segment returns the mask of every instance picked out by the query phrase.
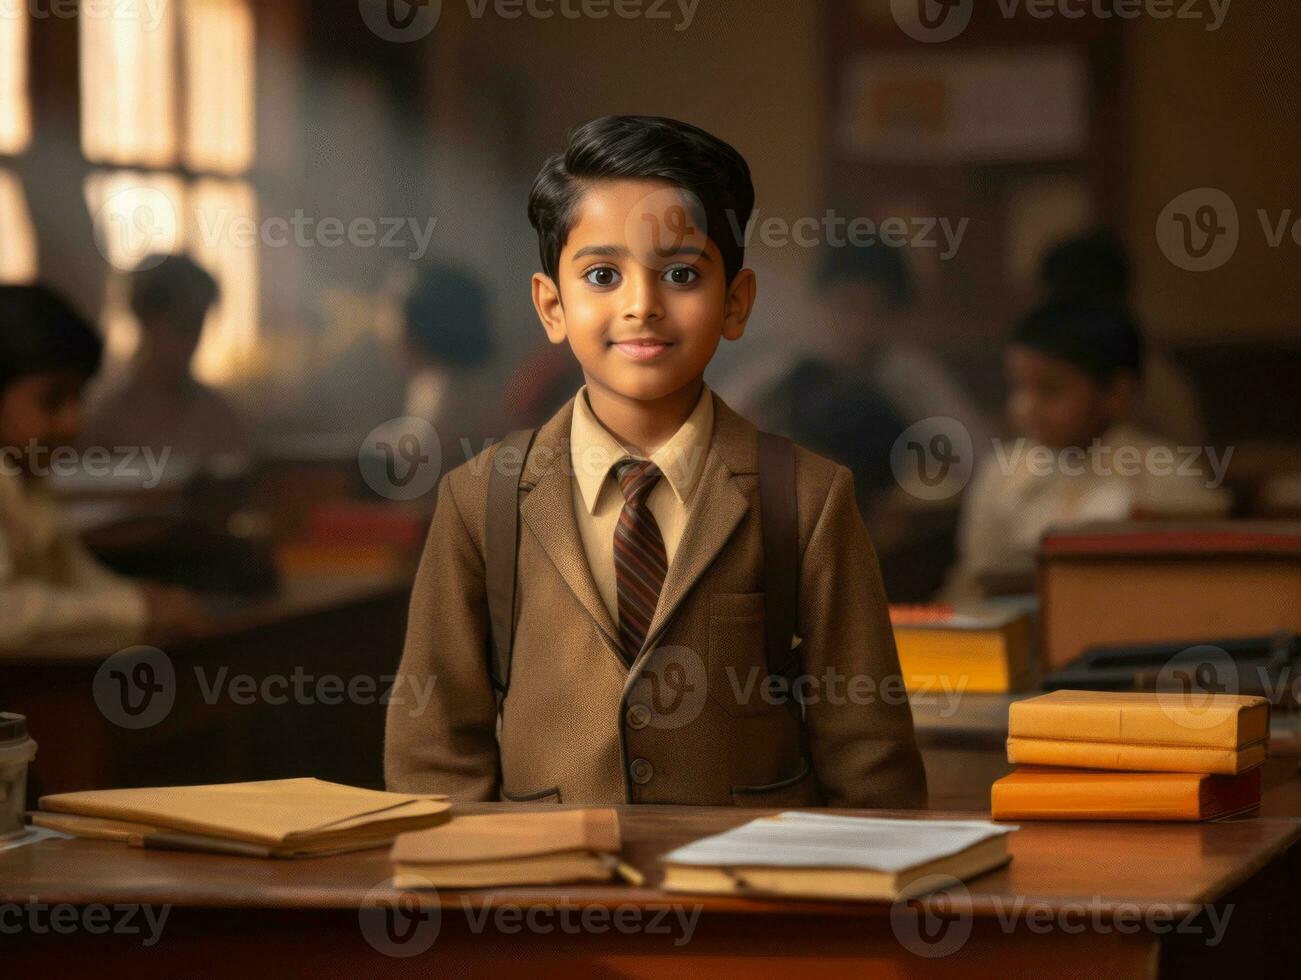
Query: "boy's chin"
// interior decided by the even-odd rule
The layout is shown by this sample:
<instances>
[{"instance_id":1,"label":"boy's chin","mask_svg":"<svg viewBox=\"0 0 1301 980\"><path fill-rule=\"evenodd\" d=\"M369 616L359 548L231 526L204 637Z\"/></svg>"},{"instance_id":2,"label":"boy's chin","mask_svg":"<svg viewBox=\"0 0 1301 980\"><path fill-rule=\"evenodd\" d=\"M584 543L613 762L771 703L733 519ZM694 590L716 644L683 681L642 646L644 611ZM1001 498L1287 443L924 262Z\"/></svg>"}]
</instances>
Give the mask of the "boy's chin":
<instances>
[{"instance_id":1,"label":"boy's chin","mask_svg":"<svg viewBox=\"0 0 1301 980\"><path fill-rule=\"evenodd\" d=\"M598 379L602 387L625 399L646 402L654 402L674 394L697 380L698 376L682 377L678 374L648 369L638 369L639 376L629 377L627 372L621 372L618 377L606 377Z\"/></svg>"}]
</instances>

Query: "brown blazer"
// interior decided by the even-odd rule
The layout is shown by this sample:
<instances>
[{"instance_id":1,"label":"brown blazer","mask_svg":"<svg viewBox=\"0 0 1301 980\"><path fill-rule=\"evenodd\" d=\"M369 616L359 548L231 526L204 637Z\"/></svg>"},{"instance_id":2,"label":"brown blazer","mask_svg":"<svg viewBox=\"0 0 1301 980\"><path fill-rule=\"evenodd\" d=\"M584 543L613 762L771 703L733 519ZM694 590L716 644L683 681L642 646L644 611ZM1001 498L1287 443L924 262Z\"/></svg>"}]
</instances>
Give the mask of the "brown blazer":
<instances>
[{"instance_id":1,"label":"brown blazer","mask_svg":"<svg viewBox=\"0 0 1301 980\"><path fill-rule=\"evenodd\" d=\"M903 686L876 558L855 503L852 477L846 468L798 447L795 453L800 562L798 622L807 740L792 708L766 682L756 428L715 396L715 428L682 541L668 572L644 647L629 671L618 651L618 631L589 571L573 506L569 447L572 401L539 430L522 472L515 644L508 694L499 713L489 674L489 634L483 547L491 466L518 465L491 448L443 477L428 540L414 589L399 692L434 683L424 710L412 696L389 705L385 768L391 791L447 793L453 800L519 800L606 804L627 802L765 806L922 807L926 801L925 779Z\"/></svg>"}]
</instances>

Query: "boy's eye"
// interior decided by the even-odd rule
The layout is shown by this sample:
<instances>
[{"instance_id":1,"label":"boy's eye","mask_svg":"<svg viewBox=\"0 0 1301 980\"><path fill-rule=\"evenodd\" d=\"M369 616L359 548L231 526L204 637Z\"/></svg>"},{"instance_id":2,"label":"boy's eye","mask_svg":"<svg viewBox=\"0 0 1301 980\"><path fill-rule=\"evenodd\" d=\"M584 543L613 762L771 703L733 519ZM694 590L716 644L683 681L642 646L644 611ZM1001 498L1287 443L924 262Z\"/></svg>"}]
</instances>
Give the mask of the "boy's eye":
<instances>
[{"instance_id":1,"label":"boy's eye","mask_svg":"<svg viewBox=\"0 0 1301 980\"><path fill-rule=\"evenodd\" d=\"M616 284L619 276L617 270L608 266L598 266L587 271L583 277L590 284L601 287L606 287Z\"/></svg>"},{"instance_id":2,"label":"boy's eye","mask_svg":"<svg viewBox=\"0 0 1301 980\"><path fill-rule=\"evenodd\" d=\"M692 284L700 278L700 272L692 266L683 265L670 268L666 272L664 278L674 285L684 286Z\"/></svg>"}]
</instances>

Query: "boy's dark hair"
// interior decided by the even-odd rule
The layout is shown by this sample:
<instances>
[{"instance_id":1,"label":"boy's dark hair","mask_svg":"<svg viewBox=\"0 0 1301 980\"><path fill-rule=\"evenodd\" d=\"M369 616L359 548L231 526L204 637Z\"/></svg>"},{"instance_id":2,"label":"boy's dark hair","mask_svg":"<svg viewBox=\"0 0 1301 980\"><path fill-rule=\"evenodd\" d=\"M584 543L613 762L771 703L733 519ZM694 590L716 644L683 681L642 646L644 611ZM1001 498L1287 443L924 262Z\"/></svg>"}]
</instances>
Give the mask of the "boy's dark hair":
<instances>
[{"instance_id":1,"label":"boy's dark hair","mask_svg":"<svg viewBox=\"0 0 1301 980\"><path fill-rule=\"evenodd\" d=\"M91 377L99 370L103 356L103 342L94 328L61 296L45 286L29 285L25 286L0 286L0 393L21 377L44 372L69 371Z\"/></svg>"},{"instance_id":2,"label":"boy's dark hair","mask_svg":"<svg viewBox=\"0 0 1301 980\"><path fill-rule=\"evenodd\" d=\"M902 310L910 306L914 296L914 284L904 256L903 248L878 242L866 245L846 244L840 247L826 246L819 264L816 279L820 286L827 287L840 282L864 282L878 287L884 304L891 310Z\"/></svg>"},{"instance_id":3,"label":"boy's dark hair","mask_svg":"<svg viewBox=\"0 0 1301 980\"><path fill-rule=\"evenodd\" d=\"M188 257L179 255L154 256L145 259L130 276L130 308L140 321L161 314L180 311L207 311L220 297L220 288L215 278L196 262Z\"/></svg>"},{"instance_id":4,"label":"boy's dark hair","mask_svg":"<svg viewBox=\"0 0 1301 980\"><path fill-rule=\"evenodd\" d=\"M654 116L606 116L583 123L568 132L565 151L546 159L531 189L528 208L529 220L537 232L543 270L551 278L557 278L559 257L574 223L576 209L586 182L625 179L661 180L688 191L700 202L707 234L720 251L729 284L744 265L744 231L753 210L755 195L748 164L734 148L703 130L680 121Z\"/></svg>"},{"instance_id":5,"label":"boy's dark hair","mask_svg":"<svg viewBox=\"0 0 1301 980\"><path fill-rule=\"evenodd\" d=\"M1113 233L1101 229L1059 241L1046 252L1040 265L1040 280L1049 298L1062 301L1083 303L1122 309L1127 305L1131 279L1130 263L1124 246Z\"/></svg>"},{"instance_id":6,"label":"boy's dark hair","mask_svg":"<svg viewBox=\"0 0 1301 980\"><path fill-rule=\"evenodd\" d=\"M452 367L473 367L487 361L494 351L487 313L488 304L486 292L480 281L467 272L447 265L437 265L427 272L407 299L405 306L405 329L412 346L431 362Z\"/></svg>"},{"instance_id":7,"label":"boy's dark hair","mask_svg":"<svg viewBox=\"0 0 1301 980\"><path fill-rule=\"evenodd\" d=\"M1122 310L1054 299L1035 309L1015 326L1008 340L1009 345L1023 346L1068 362L1084 371L1100 384L1109 385L1118 375L1129 373L1141 378L1144 366L1145 342L1137 323Z\"/></svg>"}]
</instances>

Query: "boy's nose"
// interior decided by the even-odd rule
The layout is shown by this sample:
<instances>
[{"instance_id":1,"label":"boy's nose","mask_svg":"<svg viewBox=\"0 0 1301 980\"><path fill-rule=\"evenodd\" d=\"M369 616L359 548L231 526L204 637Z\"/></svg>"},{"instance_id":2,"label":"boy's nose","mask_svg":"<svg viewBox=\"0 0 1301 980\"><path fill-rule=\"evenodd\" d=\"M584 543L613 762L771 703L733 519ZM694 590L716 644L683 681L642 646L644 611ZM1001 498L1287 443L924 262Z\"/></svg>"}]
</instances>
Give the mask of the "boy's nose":
<instances>
[{"instance_id":1,"label":"boy's nose","mask_svg":"<svg viewBox=\"0 0 1301 980\"><path fill-rule=\"evenodd\" d=\"M623 315L625 320L634 320L651 321L660 319L663 315L663 308L658 287L656 270L647 269L636 275L629 276L625 289L627 297Z\"/></svg>"}]
</instances>

